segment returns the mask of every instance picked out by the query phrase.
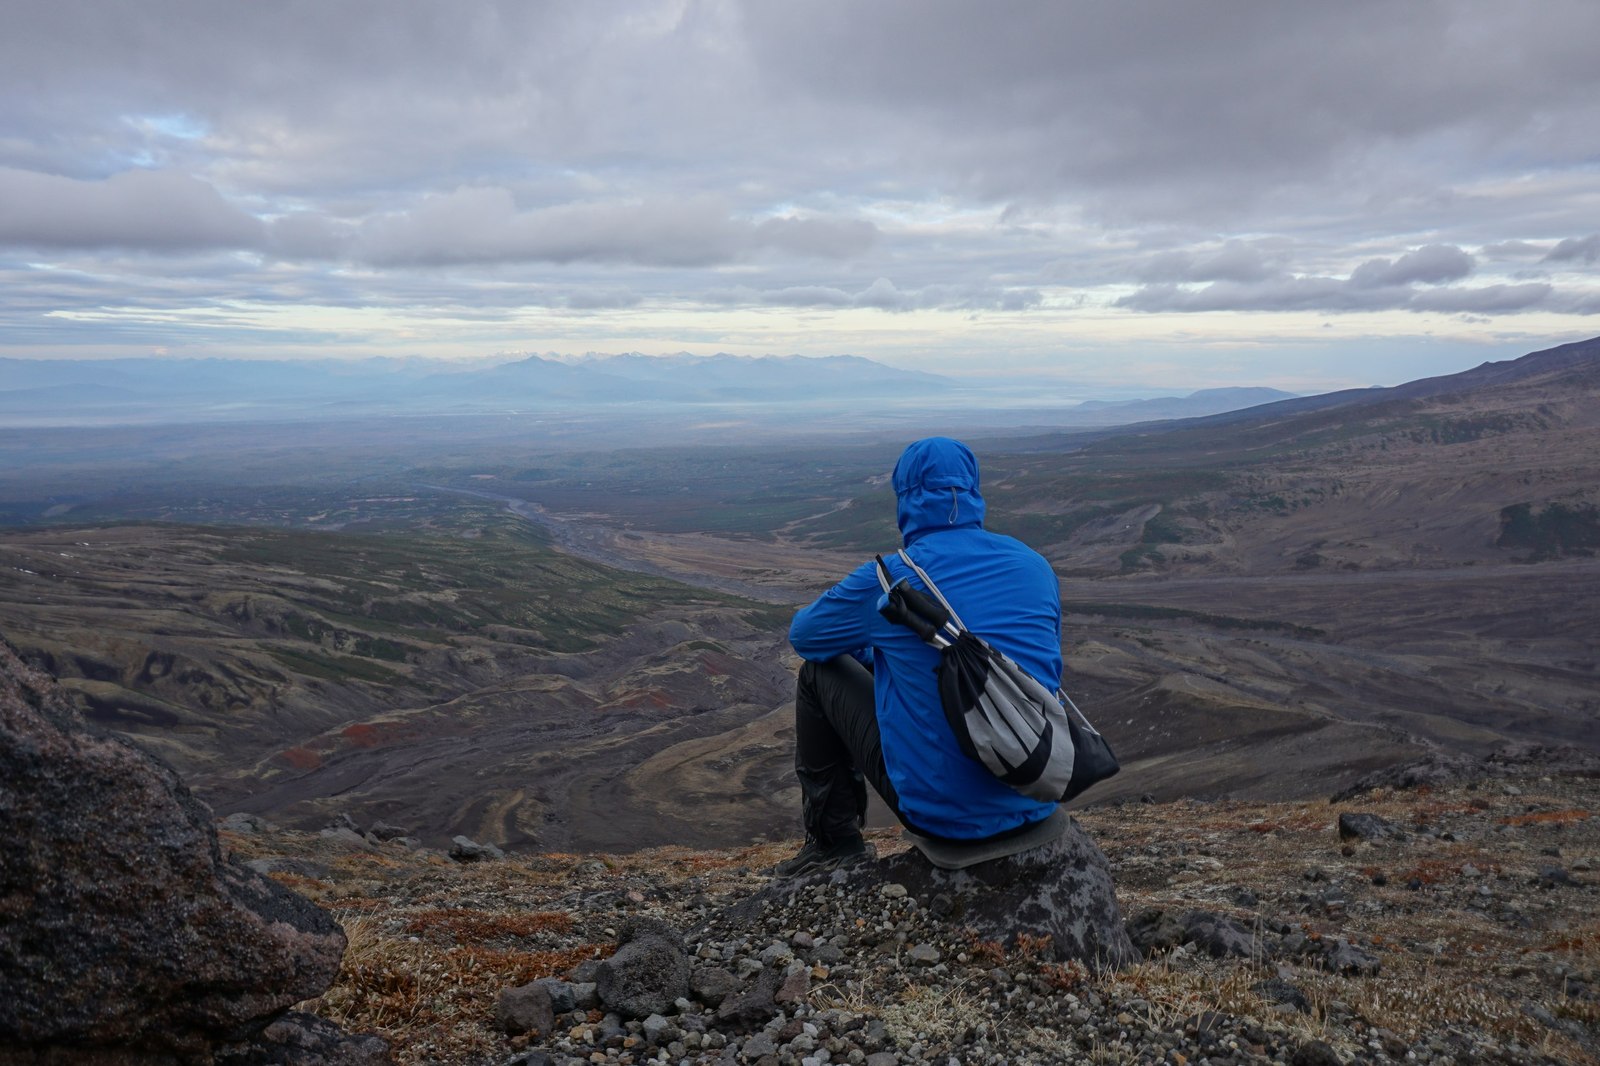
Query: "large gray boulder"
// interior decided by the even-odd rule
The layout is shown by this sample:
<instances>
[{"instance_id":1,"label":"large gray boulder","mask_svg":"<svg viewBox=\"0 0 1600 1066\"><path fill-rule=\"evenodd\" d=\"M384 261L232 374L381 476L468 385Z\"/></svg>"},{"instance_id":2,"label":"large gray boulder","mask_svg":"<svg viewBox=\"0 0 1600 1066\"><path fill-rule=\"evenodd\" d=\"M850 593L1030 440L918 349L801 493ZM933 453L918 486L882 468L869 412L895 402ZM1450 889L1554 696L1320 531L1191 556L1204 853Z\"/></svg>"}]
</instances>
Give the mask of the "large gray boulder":
<instances>
[{"instance_id":1,"label":"large gray boulder","mask_svg":"<svg viewBox=\"0 0 1600 1066\"><path fill-rule=\"evenodd\" d=\"M295 1003L322 994L337 975L346 940L337 922L314 904L221 854L209 809L193 798L175 772L116 736L90 731L51 678L23 664L8 643L0 644L0 918L0 1061L137 1061L172 1058L204 1060L226 1050L237 1061L253 1061L281 1042L266 1030ZM382 1041L362 1040L342 1049L350 1061L382 1061ZM274 1032L303 1042L307 1028L286 1023ZM319 1031L320 1044L333 1053L326 1023Z\"/></svg>"},{"instance_id":2,"label":"large gray boulder","mask_svg":"<svg viewBox=\"0 0 1600 1066\"><path fill-rule=\"evenodd\" d=\"M867 867L870 877L886 883L899 883L920 900L943 894L952 901L952 916L957 923L973 930L979 938L1015 945L1018 934L1050 938L1054 957L1059 961L1076 960L1092 967L1115 969L1137 962L1140 958L1125 929L1109 864L1104 854L1074 819L1058 837L1040 846L958 870L938 869L914 848Z\"/></svg>"}]
</instances>

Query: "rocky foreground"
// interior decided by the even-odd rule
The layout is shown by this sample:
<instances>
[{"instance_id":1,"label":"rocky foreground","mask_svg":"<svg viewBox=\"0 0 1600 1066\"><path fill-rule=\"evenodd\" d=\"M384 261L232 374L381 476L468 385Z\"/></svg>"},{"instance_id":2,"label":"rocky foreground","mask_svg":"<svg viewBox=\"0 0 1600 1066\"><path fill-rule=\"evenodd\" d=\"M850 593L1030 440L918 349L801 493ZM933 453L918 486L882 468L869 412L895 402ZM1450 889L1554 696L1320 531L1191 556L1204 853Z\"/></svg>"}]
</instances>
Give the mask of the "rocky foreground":
<instances>
[{"instance_id":1,"label":"rocky foreground","mask_svg":"<svg viewBox=\"0 0 1600 1066\"><path fill-rule=\"evenodd\" d=\"M876 833L877 864L773 887L766 871L795 845L773 844L717 853L668 848L620 856L546 854L502 858L458 844L455 856L416 848L393 827L296 835L236 816L222 837L237 856L329 909L350 937L341 974L323 997L303 1006L355 1030L378 1030L404 1063L713 1063L808 1064L1145 1062L1150 1063L1600 1063L1600 783L1591 760L1535 751L1507 760L1441 762L1360 786L1339 802L1139 804L1084 811L1076 817L1109 858L1128 931L1145 958L1116 970L1065 960L1046 938L1004 938L972 929L973 895L894 879L916 862L895 830Z\"/></svg>"}]
</instances>

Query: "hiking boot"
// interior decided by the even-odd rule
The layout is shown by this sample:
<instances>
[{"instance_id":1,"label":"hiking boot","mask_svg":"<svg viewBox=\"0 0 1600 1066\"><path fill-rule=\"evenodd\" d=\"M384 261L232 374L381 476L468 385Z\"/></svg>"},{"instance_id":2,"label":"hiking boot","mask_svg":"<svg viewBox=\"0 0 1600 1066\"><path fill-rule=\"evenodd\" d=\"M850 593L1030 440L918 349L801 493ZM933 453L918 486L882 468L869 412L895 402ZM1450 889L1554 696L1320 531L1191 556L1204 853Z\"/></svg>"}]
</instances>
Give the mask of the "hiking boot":
<instances>
[{"instance_id":1,"label":"hiking boot","mask_svg":"<svg viewBox=\"0 0 1600 1066\"><path fill-rule=\"evenodd\" d=\"M808 835L804 845L795 856L778 864L772 873L776 879L787 879L801 874L853 865L875 857L875 850L858 835L844 838L826 845L814 836Z\"/></svg>"}]
</instances>

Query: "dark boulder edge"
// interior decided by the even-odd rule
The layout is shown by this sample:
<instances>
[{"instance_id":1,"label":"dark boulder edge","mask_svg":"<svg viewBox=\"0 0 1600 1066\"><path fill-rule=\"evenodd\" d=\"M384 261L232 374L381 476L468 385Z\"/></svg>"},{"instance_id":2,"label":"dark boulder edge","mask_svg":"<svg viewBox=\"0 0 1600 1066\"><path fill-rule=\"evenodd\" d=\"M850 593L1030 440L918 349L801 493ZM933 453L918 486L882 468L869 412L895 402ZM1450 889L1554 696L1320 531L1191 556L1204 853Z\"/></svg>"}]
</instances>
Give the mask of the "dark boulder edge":
<instances>
[{"instance_id":1,"label":"dark boulder edge","mask_svg":"<svg viewBox=\"0 0 1600 1066\"><path fill-rule=\"evenodd\" d=\"M88 727L51 677L25 664L0 635L0 819L8 828L0 843L0 1063L62 1061L209 1061L221 1054L238 1063L277 1061L288 1044L315 1045L321 1061L357 1063L387 1062L387 1046L375 1038L347 1036L330 1023L288 1013L294 1004L322 994L336 978L346 941L339 923L315 904L223 854L209 808L192 796L175 770L118 736Z\"/></svg>"}]
</instances>

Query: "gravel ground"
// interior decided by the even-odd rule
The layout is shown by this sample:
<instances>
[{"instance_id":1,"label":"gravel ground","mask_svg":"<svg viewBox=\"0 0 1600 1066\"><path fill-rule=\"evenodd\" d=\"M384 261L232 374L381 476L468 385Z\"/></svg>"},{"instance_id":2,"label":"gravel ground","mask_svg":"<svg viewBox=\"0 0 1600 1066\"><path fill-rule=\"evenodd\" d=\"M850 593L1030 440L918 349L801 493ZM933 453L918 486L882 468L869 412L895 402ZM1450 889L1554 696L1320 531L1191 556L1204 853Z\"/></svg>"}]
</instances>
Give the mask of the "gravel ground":
<instances>
[{"instance_id":1,"label":"gravel ground","mask_svg":"<svg viewBox=\"0 0 1600 1066\"><path fill-rule=\"evenodd\" d=\"M1124 915L1146 961L1113 974L1055 960L1047 942L981 942L961 925L961 899L926 898L838 870L771 893L767 871L796 845L771 844L722 853L664 849L624 856L538 855L464 864L396 842L358 846L349 839L246 829L225 836L235 850L335 911L352 935L344 976L313 1008L352 1028L373 1028L390 1038L402 1063L711 1063L810 1066L825 1063L1287 1063L1600 1063L1600 782L1584 773L1541 774L1538 760L1463 771L1456 782L1362 791L1338 804L1185 803L1092 809L1077 816L1111 859ZM643 917L680 951L688 986L662 978L656 1010L620 1010L594 987L603 962ZM535 982L554 994L536 1029L496 1008L506 990ZM895 830L872 835L884 856L905 848Z\"/></svg>"}]
</instances>

